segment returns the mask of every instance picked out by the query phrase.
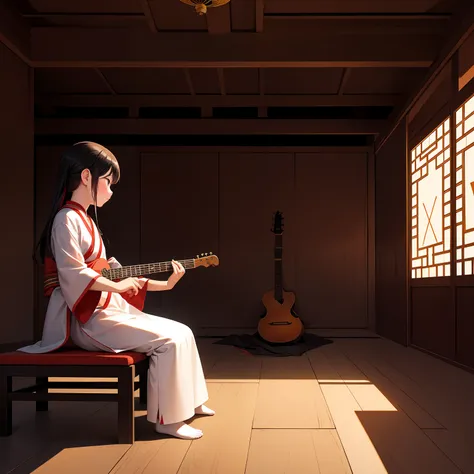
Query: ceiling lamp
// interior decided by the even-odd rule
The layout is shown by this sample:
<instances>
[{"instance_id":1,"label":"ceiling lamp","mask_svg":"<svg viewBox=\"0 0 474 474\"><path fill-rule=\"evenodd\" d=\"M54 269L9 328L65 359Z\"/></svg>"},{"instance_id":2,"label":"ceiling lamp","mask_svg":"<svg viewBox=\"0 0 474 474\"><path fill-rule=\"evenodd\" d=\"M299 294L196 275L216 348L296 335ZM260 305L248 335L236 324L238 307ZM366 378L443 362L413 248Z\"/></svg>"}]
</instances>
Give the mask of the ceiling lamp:
<instances>
[{"instance_id":1,"label":"ceiling lamp","mask_svg":"<svg viewBox=\"0 0 474 474\"><path fill-rule=\"evenodd\" d=\"M183 3L194 6L196 11L200 16L206 14L208 7L218 7L227 4L231 0L179 0Z\"/></svg>"}]
</instances>

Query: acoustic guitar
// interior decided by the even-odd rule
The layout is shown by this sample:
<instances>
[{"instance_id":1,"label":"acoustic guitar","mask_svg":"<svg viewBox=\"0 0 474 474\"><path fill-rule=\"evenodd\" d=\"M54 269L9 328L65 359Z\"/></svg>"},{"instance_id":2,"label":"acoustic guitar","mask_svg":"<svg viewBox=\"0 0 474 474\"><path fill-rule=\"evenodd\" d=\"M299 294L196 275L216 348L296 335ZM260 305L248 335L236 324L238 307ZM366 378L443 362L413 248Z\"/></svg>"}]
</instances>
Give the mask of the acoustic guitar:
<instances>
[{"instance_id":1,"label":"acoustic guitar","mask_svg":"<svg viewBox=\"0 0 474 474\"><path fill-rule=\"evenodd\" d=\"M274 289L267 292L263 295L262 301L266 309L266 313L260 320L258 326L258 332L261 337L268 342L275 343L287 343L296 341L302 336L304 329L302 322L293 309L294 307L296 298L293 292L284 291L282 284L283 280L283 267L282 263L283 249L282 241L283 227L283 216L281 212L277 211L274 218L272 231L275 235L274 260Z\"/></svg>"}]
</instances>

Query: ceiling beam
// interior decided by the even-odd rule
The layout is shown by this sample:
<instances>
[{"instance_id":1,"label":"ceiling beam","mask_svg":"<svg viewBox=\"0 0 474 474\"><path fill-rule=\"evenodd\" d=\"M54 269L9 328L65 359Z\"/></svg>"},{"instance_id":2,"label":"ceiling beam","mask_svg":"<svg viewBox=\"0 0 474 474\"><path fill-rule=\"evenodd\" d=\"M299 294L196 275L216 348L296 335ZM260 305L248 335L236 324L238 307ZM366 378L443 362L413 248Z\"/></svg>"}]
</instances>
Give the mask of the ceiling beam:
<instances>
[{"instance_id":1,"label":"ceiling beam","mask_svg":"<svg viewBox=\"0 0 474 474\"><path fill-rule=\"evenodd\" d=\"M218 68L217 71L218 78L219 88L221 95L226 95L226 89L225 82L224 71L222 68Z\"/></svg>"},{"instance_id":2,"label":"ceiling beam","mask_svg":"<svg viewBox=\"0 0 474 474\"><path fill-rule=\"evenodd\" d=\"M256 6L255 19L256 23L256 27L255 31L258 33L262 33L263 32L264 24L264 11L265 7L264 4L264 0L255 0Z\"/></svg>"},{"instance_id":3,"label":"ceiling beam","mask_svg":"<svg viewBox=\"0 0 474 474\"><path fill-rule=\"evenodd\" d=\"M244 33L224 35L217 41L214 36L206 33L153 33L139 30L105 29L47 28L32 28L31 37L31 59L35 67L204 67L382 67L429 67L437 53L437 37L400 35L396 36L359 35L351 38L335 35L328 38L313 31L309 35L306 28L290 30L275 29L270 33Z\"/></svg>"},{"instance_id":4,"label":"ceiling beam","mask_svg":"<svg viewBox=\"0 0 474 474\"><path fill-rule=\"evenodd\" d=\"M96 68L94 68L94 70L101 80L106 87L112 95L116 95L116 91L105 76L100 69Z\"/></svg>"},{"instance_id":5,"label":"ceiling beam","mask_svg":"<svg viewBox=\"0 0 474 474\"><path fill-rule=\"evenodd\" d=\"M451 19L452 15L448 13L375 13L371 14L367 13L329 13L325 14L317 13L295 13L291 14L283 13L265 13L265 19L274 20L348 20L352 21L363 20L388 21L395 21L400 20L407 21L411 21L415 20L420 21L446 21Z\"/></svg>"},{"instance_id":6,"label":"ceiling beam","mask_svg":"<svg viewBox=\"0 0 474 474\"><path fill-rule=\"evenodd\" d=\"M350 76L350 74L351 70L349 68L345 68L342 75L338 90L338 95L343 95L344 93L344 88L347 83Z\"/></svg>"},{"instance_id":7,"label":"ceiling beam","mask_svg":"<svg viewBox=\"0 0 474 474\"><path fill-rule=\"evenodd\" d=\"M185 77L186 82L188 86L189 92L193 97L195 95L195 91L193 83L190 72L188 68L184 68L183 70Z\"/></svg>"},{"instance_id":8,"label":"ceiling beam","mask_svg":"<svg viewBox=\"0 0 474 474\"><path fill-rule=\"evenodd\" d=\"M55 119L44 118L35 120L35 135L71 135L80 134L121 135L125 134L164 135L233 135L305 134L314 135L322 134L326 135L331 134L376 135L382 127L383 121L379 120L342 120L337 119L329 120L307 119L201 119L121 119Z\"/></svg>"},{"instance_id":9,"label":"ceiling beam","mask_svg":"<svg viewBox=\"0 0 474 474\"><path fill-rule=\"evenodd\" d=\"M376 153L378 153L405 117L429 88L450 61L452 57L460 47L469 37L474 31L474 3L469 1L453 18L453 23L451 26L451 31L436 59L430 68L420 87L415 90L406 101L394 109L389 118L386 126L383 132L376 141L375 146Z\"/></svg>"},{"instance_id":10,"label":"ceiling beam","mask_svg":"<svg viewBox=\"0 0 474 474\"><path fill-rule=\"evenodd\" d=\"M149 0L140 0L143 12L146 18L147 23L149 28L152 33L157 33L158 30L155 21L149 2Z\"/></svg>"},{"instance_id":11,"label":"ceiling beam","mask_svg":"<svg viewBox=\"0 0 474 474\"><path fill-rule=\"evenodd\" d=\"M209 34L226 34L231 32L231 21L230 4L228 3L217 8L209 8L206 15L208 30Z\"/></svg>"},{"instance_id":12,"label":"ceiling beam","mask_svg":"<svg viewBox=\"0 0 474 474\"><path fill-rule=\"evenodd\" d=\"M0 43L2 43L24 62L29 65L31 65L29 60L30 52L30 27L27 21L20 14L20 13L13 10L2 0L0 0Z\"/></svg>"},{"instance_id":13,"label":"ceiling beam","mask_svg":"<svg viewBox=\"0 0 474 474\"><path fill-rule=\"evenodd\" d=\"M400 101L399 96L395 95L263 95L205 95L195 95L192 89L192 95L161 95L139 94L95 95L36 95L35 104L46 106L94 107L98 106L109 107L237 107L310 107L339 106L351 107L362 106L394 106Z\"/></svg>"}]
</instances>

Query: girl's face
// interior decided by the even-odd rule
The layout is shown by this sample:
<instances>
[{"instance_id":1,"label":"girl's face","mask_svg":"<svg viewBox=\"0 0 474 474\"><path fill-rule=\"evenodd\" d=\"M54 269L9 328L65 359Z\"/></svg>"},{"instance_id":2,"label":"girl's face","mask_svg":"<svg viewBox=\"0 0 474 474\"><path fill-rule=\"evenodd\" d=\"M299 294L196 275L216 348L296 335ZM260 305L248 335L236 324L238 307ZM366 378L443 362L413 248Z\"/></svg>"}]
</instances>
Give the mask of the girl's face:
<instances>
[{"instance_id":1,"label":"girl's face","mask_svg":"<svg viewBox=\"0 0 474 474\"><path fill-rule=\"evenodd\" d=\"M112 179L112 175L110 170L103 176L99 177L97 185L97 207L101 207L112 198L113 193L111 189Z\"/></svg>"}]
</instances>

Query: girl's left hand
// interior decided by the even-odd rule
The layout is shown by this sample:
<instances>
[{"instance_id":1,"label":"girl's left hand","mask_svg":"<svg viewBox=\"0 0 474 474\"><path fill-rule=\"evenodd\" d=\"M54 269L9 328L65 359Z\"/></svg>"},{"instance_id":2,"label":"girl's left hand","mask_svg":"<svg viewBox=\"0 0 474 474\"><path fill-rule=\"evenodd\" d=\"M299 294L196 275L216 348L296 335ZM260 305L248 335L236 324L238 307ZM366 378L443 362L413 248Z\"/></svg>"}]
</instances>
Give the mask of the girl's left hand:
<instances>
[{"instance_id":1,"label":"girl's left hand","mask_svg":"<svg viewBox=\"0 0 474 474\"><path fill-rule=\"evenodd\" d=\"M185 270L181 263L173 260L171 261L173 268L173 273L169 278L167 282L168 289L172 289L180 279L184 276L185 272Z\"/></svg>"}]
</instances>

